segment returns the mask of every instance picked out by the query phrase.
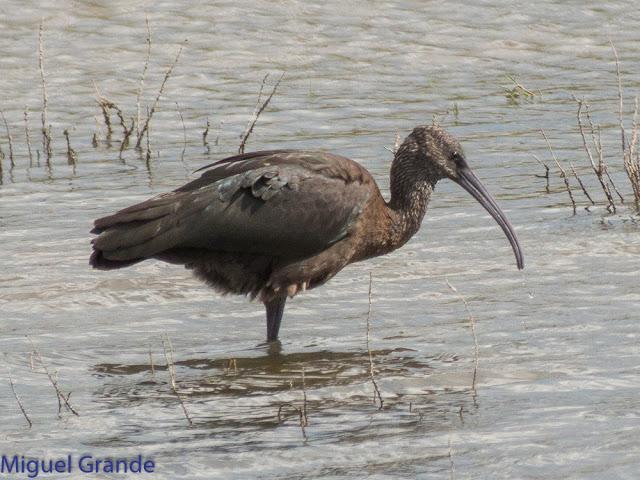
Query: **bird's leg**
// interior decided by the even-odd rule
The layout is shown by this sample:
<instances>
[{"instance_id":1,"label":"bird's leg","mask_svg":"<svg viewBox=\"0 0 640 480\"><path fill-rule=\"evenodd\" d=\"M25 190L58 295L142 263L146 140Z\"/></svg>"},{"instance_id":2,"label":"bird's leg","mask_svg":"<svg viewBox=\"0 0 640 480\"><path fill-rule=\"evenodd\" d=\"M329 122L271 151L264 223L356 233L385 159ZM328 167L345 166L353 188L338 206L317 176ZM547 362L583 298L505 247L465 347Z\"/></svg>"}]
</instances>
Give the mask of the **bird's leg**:
<instances>
[{"instance_id":1,"label":"bird's leg","mask_svg":"<svg viewBox=\"0 0 640 480\"><path fill-rule=\"evenodd\" d=\"M264 302L267 318L267 341L270 342L277 340L282 317L287 297L285 296L279 296Z\"/></svg>"}]
</instances>

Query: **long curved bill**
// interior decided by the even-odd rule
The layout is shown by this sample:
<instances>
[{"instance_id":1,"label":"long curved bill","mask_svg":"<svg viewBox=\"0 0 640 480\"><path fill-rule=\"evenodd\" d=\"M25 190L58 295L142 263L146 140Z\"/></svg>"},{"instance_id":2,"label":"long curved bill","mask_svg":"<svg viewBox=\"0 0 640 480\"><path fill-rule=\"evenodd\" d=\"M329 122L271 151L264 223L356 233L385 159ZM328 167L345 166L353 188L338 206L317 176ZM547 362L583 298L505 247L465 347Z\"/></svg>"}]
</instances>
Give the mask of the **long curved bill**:
<instances>
[{"instance_id":1,"label":"long curved bill","mask_svg":"<svg viewBox=\"0 0 640 480\"><path fill-rule=\"evenodd\" d=\"M458 169L459 176L455 181L475 198L490 214L500 226L507 237L511 245L515 255L518 269L523 270L524 264L522 249L515 234L513 227L503 212L489 193L477 177L468 166L465 165Z\"/></svg>"}]
</instances>

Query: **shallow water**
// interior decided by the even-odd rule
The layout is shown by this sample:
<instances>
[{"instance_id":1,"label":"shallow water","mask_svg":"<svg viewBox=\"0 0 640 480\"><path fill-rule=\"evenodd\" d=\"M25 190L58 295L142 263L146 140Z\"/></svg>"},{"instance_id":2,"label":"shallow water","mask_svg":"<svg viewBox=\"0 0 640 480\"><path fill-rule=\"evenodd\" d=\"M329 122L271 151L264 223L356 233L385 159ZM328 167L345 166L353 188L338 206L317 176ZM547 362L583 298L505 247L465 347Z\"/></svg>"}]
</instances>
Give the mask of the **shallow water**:
<instances>
[{"instance_id":1,"label":"shallow water","mask_svg":"<svg viewBox=\"0 0 640 480\"><path fill-rule=\"evenodd\" d=\"M0 331L1 452L37 457L89 453L98 456L148 455L157 461L157 478L636 478L640 465L638 290L639 226L627 206L609 216L590 173L576 125L573 95L586 97L601 128L612 175L624 193L630 193L620 161L615 67L608 38L616 44L622 64L628 115L640 86L639 17L627 1L586 7L579 2L482 2L478 4L422 2L332 2L323 7L294 2L217 2L215 6L177 5L173 2L38 2L30 6L11 0L0 5L0 105L12 131L16 166L11 171L6 157L0 195ZM430 123L434 115L463 142L470 164L511 218L525 251L526 273L519 273L507 242L489 216L465 192L449 182L439 184L422 229L406 247L383 258L350 266L325 286L289 301L282 331L282 352L261 345L265 332L262 305L216 295L180 268L152 261L112 273L87 268L91 220L184 183L196 168L236 151L265 73L271 86L281 71L287 72L278 91L258 123L247 148L319 148L351 156L370 169L386 193L391 155L385 148L417 124ZM109 145L92 84L130 116L136 115L136 93L145 58L145 10L152 30L152 48L142 105L151 105L166 71L184 40L188 40L151 123L151 159L148 166L131 148L118 160L120 132L117 122ZM28 105L33 150L41 148L39 130L41 96L37 57L39 19L45 20L44 49L54 153L50 169L43 159L29 168L22 111ZM562 162L573 161L600 205L589 213L577 188L578 214L574 217L560 179L554 171L549 195L534 155L552 163L540 130L544 129ZM56 397L25 335L34 342L80 416L58 412ZM374 406L366 342L369 271L373 273L371 348L384 409ZM194 424L191 429L171 388L162 346L165 334L173 344L178 388ZM464 296L475 321L479 354L476 386L472 389L474 342L465 305L446 285L447 278ZM303 436L297 412L286 406L280 423L277 409L288 402L300 409L305 393L308 422ZM509 100L504 91L513 87L510 74L537 95ZM7 382L10 375L34 426L28 429ZM75 169L67 164L63 132L66 127L79 160ZM201 143L207 117L211 124L208 153ZM95 129L101 130L97 148L90 143ZM87 478L76 472L62 478Z\"/></svg>"}]
</instances>

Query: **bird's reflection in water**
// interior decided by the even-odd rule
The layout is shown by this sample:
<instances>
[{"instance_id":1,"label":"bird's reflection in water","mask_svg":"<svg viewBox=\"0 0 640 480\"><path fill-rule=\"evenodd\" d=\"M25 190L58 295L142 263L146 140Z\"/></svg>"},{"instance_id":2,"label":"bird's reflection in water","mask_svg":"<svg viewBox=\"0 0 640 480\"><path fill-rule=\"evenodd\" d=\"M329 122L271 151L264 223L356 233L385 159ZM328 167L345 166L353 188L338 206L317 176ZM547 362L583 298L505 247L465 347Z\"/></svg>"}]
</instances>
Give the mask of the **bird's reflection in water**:
<instances>
[{"instance_id":1,"label":"bird's reflection in water","mask_svg":"<svg viewBox=\"0 0 640 480\"><path fill-rule=\"evenodd\" d=\"M287 395L300 396L302 389L302 373L304 369L304 387L308 393L309 411L334 415L349 409L376 412L372 400L370 379L369 354L366 350L338 352L324 350L289 353L284 353L279 341L257 346L249 355L221 358L191 358L175 362L178 390L185 400L195 406L212 402L221 409L224 402L250 402L255 409L250 416L235 416L209 407L203 424L228 429L249 422L255 427L278 424L277 409ZM456 355L446 354L426 358L410 348L372 350L376 378L381 387L384 400L384 410L400 410L414 421L422 423L427 416L430 422L453 416L461 408L467 412L474 410L474 392L469 388L452 388L435 386L429 377L446 364L460 361ZM100 364L93 366L94 374L101 377L103 388L95 395L112 408L124 408L160 402L164 404L176 404L171 395L170 380L166 364L162 362L152 368L150 364Z\"/></svg>"}]
</instances>

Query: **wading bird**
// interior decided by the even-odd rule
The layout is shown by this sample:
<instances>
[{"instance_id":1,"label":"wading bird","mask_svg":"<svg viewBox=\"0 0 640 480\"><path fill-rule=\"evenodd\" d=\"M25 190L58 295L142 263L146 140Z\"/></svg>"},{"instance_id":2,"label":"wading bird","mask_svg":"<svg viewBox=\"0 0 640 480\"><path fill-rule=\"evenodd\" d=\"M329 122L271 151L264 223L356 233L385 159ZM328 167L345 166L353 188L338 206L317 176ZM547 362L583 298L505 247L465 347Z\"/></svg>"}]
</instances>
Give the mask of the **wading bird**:
<instances>
[{"instance_id":1,"label":"wading bird","mask_svg":"<svg viewBox=\"0 0 640 480\"><path fill-rule=\"evenodd\" d=\"M266 307L268 341L277 340L286 300L302 291L322 285L349 264L388 253L404 245L418 230L437 181L448 178L462 186L486 209L502 228L514 251L518 268L523 269L523 255L513 228L494 200L468 166L460 144L455 138L437 126L418 126L401 144L391 165L389 202L385 201L372 175L354 160L325 152L290 150L272 150L235 155L204 167L202 176L179 188L95 221L93 249L89 264L103 270L122 268L150 258L183 265L219 292L241 294L260 299Z\"/></svg>"}]
</instances>

